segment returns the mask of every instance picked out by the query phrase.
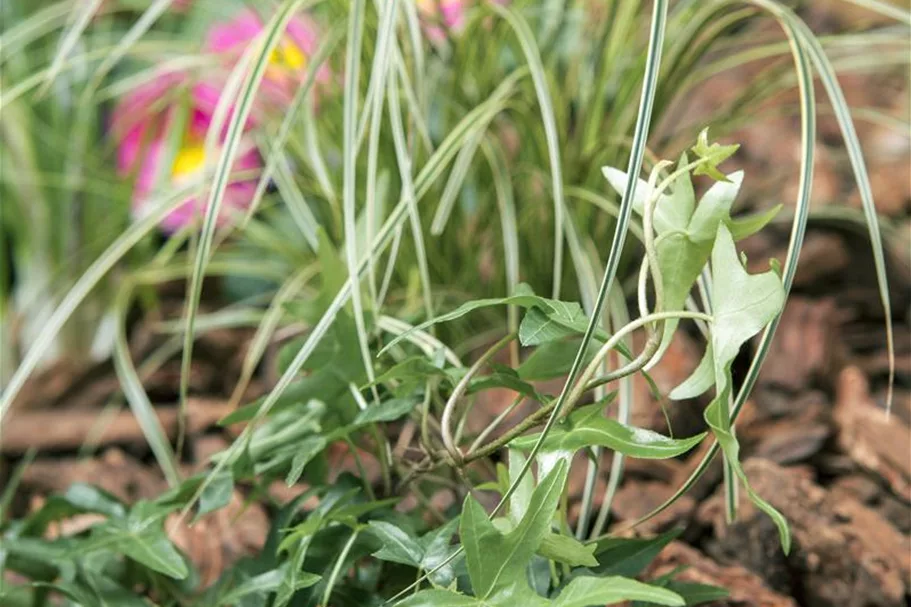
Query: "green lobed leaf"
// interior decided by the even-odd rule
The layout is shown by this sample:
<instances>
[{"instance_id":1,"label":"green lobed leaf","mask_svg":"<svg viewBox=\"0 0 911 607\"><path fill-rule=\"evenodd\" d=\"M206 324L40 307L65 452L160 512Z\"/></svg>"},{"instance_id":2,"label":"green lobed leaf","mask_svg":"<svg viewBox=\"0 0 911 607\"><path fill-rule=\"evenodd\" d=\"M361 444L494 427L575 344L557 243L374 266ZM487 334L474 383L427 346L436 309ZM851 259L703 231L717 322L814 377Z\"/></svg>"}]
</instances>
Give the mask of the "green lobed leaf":
<instances>
[{"instance_id":1,"label":"green lobed leaf","mask_svg":"<svg viewBox=\"0 0 911 607\"><path fill-rule=\"evenodd\" d=\"M348 383L331 368L323 368L292 383L277 401L271 412L276 414L289 408L306 403L319 402L314 399L326 400L324 402L337 402L340 397L348 393ZM262 397L247 405L240 407L219 420L218 425L226 426L249 421L254 418L267 397Z\"/></svg>"},{"instance_id":2,"label":"green lobed leaf","mask_svg":"<svg viewBox=\"0 0 911 607\"><path fill-rule=\"evenodd\" d=\"M682 529L672 529L653 538L606 538L598 542L596 552L600 565L595 571L600 575L613 575L631 577L641 574L662 549L682 533Z\"/></svg>"},{"instance_id":3,"label":"green lobed leaf","mask_svg":"<svg viewBox=\"0 0 911 607\"><path fill-rule=\"evenodd\" d=\"M721 601L728 598L730 594L726 589L712 585L690 582L685 582L672 580L665 584L664 587L678 594L684 599L686 607L691 607L710 602Z\"/></svg>"},{"instance_id":4,"label":"green lobed leaf","mask_svg":"<svg viewBox=\"0 0 911 607\"><path fill-rule=\"evenodd\" d=\"M147 607L148 603L133 591L121 585L116 581L105 575L88 570L84 570L73 581L61 580L55 583L36 582L35 586L53 589L64 594L83 607ZM0 599L5 598L0 588Z\"/></svg>"},{"instance_id":5,"label":"green lobed leaf","mask_svg":"<svg viewBox=\"0 0 911 607\"><path fill-rule=\"evenodd\" d=\"M569 369L572 360L579 348L580 340L576 339L553 341L542 344L534 350L516 370L520 378L529 381L538 381L564 376ZM596 344L590 344L585 354L582 364L588 364L598 351Z\"/></svg>"},{"instance_id":6,"label":"green lobed leaf","mask_svg":"<svg viewBox=\"0 0 911 607\"><path fill-rule=\"evenodd\" d=\"M370 521L368 528L373 535L384 545L379 551L374 552L373 556L382 560L394 562L415 567L420 567L424 557L424 549L418 539L408 534L404 529L385 521Z\"/></svg>"},{"instance_id":7,"label":"green lobed leaf","mask_svg":"<svg viewBox=\"0 0 911 607\"><path fill-rule=\"evenodd\" d=\"M287 571L291 564L286 563L279 567L252 577L246 580L221 597L218 601L218 606L231 606L240 604L241 599L257 594L261 599L266 600L270 594L276 591L287 576ZM314 585L321 579L320 575L301 571L295 579L295 591Z\"/></svg>"},{"instance_id":8,"label":"green lobed leaf","mask_svg":"<svg viewBox=\"0 0 911 607\"><path fill-rule=\"evenodd\" d=\"M694 398L704 393L712 387L715 382L714 367L714 358L711 343L708 343L704 355L697 366L689 377L688 377L670 392L669 397L674 400L681 400L689 398Z\"/></svg>"},{"instance_id":9,"label":"green lobed leaf","mask_svg":"<svg viewBox=\"0 0 911 607\"><path fill-rule=\"evenodd\" d=\"M425 571L435 571L431 576L431 581L440 586L448 586L456 576L452 563L442 564L447 562L456 548L450 545L453 536L458 529L459 517L455 517L443 525L424 535L419 540L424 552L420 565Z\"/></svg>"},{"instance_id":10,"label":"green lobed leaf","mask_svg":"<svg viewBox=\"0 0 911 607\"><path fill-rule=\"evenodd\" d=\"M708 143L708 128L701 131L697 139L697 143L690 149L700 158L708 161L707 163L701 164L696 168L694 174L699 175L707 175L719 181L726 181L727 179L724 174L719 171L718 165L725 160L734 154L740 146L739 144L729 145L721 145L717 143Z\"/></svg>"},{"instance_id":11,"label":"green lobed leaf","mask_svg":"<svg viewBox=\"0 0 911 607\"><path fill-rule=\"evenodd\" d=\"M68 488L63 497L70 504L86 512L97 512L113 518L123 518L126 514L126 508L115 496L97 487L84 483L76 482Z\"/></svg>"},{"instance_id":12,"label":"green lobed leaf","mask_svg":"<svg viewBox=\"0 0 911 607\"><path fill-rule=\"evenodd\" d=\"M735 241L739 241L760 231L776 217L783 207L781 203L766 210L744 216L733 218L727 222L728 226Z\"/></svg>"},{"instance_id":13,"label":"green lobed leaf","mask_svg":"<svg viewBox=\"0 0 911 607\"><path fill-rule=\"evenodd\" d=\"M543 403L550 399L538 392L535 386L519 377L518 373L510 367L494 364L494 372L488 375L476 378L471 381L466 392L467 395L494 388L505 388L538 402Z\"/></svg>"},{"instance_id":14,"label":"green lobed leaf","mask_svg":"<svg viewBox=\"0 0 911 607\"><path fill-rule=\"evenodd\" d=\"M778 275L772 271L757 275L749 275L740 263L731 233L724 224L720 224L712 254L713 285L712 290L714 321L712 329L712 346L716 387L716 397L705 411L705 418L716 437L733 472L744 486L750 499L757 507L770 516L778 529L784 553L790 550L790 533L786 522L782 515L753 491L739 461L739 444L731 429L728 401L732 389L731 364L744 343L758 333L780 313L785 300L785 290Z\"/></svg>"},{"instance_id":15,"label":"green lobed leaf","mask_svg":"<svg viewBox=\"0 0 911 607\"><path fill-rule=\"evenodd\" d=\"M560 451L573 451L592 446L603 446L632 457L647 459L665 459L675 457L690 450L704 438L705 432L685 439L673 439L647 429L623 425L615 420L603 417L601 404L596 404L580 408L570 414L567 420L558 425L547 435L541 448L541 452ZM530 450L538 440L539 434L518 437L509 444L511 448L522 450Z\"/></svg>"},{"instance_id":16,"label":"green lobed leaf","mask_svg":"<svg viewBox=\"0 0 911 607\"><path fill-rule=\"evenodd\" d=\"M627 578L615 576L608 577L579 577L572 580L560 593L552 603L552 607L589 607L614 604L631 600L646 601L660 605L679 606L686 604L681 596L667 589L650 585Z\"/></svg>"},{"instance_id":17,"label":"green lobed leaf","mask_svg":"<svg viewBox=\"0 0 911 607\"><path fill-rule=\"evenodd\" d=\"M567 302L537 296L527 284L521 282L513 295L507 297L480 299L467 302L452 312L440 315L431 320L421 324L398 336L381 350L380 355L412 332L425 329L433 325L458 319L476 310L494 306L513 305L528 309L533 319L520 325L520 341L525 345L534 345L568 335L576 335L585 331L588 323L588 319L577 302ZM602 330L596 334L603 342L607 336Z\"/></svg>"},{"instance_id":18,"label":"green lobed leaf","mask_svg":"<svg viewBox=\"0 0 911 607\"><path fill-rule=\"evenodd\" d=\"M163 514L157 511L153 505L146 502L141 502L133 508L126 520L112 520L93 529L92 540L80 548L80 553L107 550L118 552L162 574L177 579L184 579L190 573L183 558L164 533L162 522Z\"/></svg>"},{"instance_id":19,"label":"green lobed leaf","mask_svg":"<svg viewBox=\"0 0 911 607\"><path fill-rule=\"evenodd\" d=\"M484 605L485 603L474 597L447 590L437 589L430 589L421 591L397 603L395 607L479 607Z\"/></svg>"},{"instance_id":20,"label":"green lobed leaf","mask_svg":"<svg viewBox=\"0 0 911 607\"><path fill-rule=\"evenodd\" d=\"M431 378L438 378L442 381L447 381L451 384L458 380L458 370L453 368L445 368L437 365L425 356L411 356L393 366L378 376L375 381L375 385L397 382L400 386L396 394L408 395Z\"/></svg>"},{"instance_id":21,"label":"green lobed leaf","mask_svg":"<svg viewBox=\"0 0 911 607\"><path fill-rule=\"evenodd\" d=\"M529 474L520 479L515 488L509 504L508 516L514 527L519 524L527 511L534 491L534 480ZM518 450L510 449L508 453L508 476L505 480L505 485L502 489L503 493L514 479L518 478L520 472L527 462L524 457Z\"/></svg>"},{"instance_id":22,"label":"green lobed leaf","mask_svg":"<svg viewBox=\"0 0 911 607\"><path fill-rule=\"evenodd\" d=\"M772 271L756 275L749 275L743 267L739 258L730 231L723 223L717 226L717 234L712 254L713 283L712 288L713 315L712 342L716 379L721 380L725 366L731 363L744 343L763 329L782 309L786 297L780 278Z\"/></svg>"},{"instance_id":23,"label":"green lobed leaf","mask_svg":"<svg viewBox=\"0 0 911 607\"><path fill-rule=\"evenodd\" d=\"M723 451L725 458L734 473L741 482L745 489L749 498L755 506L764 512L772 519L778 530L783 552L786 554L790 552L791 540L790 532L786 519L774 507L763 499L753 490L745 473L740 463L739 454L739 444L735 436L729 429L730 424L727 418L728 395L730 388L728 388L707 407L704 416Z\"/></svg>"},{"instance_id":24,"label":"green lobed leaf","mask_svg":"<svg viewBox=\"0 0 911 607\"><path fill-rule=\"evenodd\" d=\"M413 410L418 403L417 399L413 398L392 398L384 401L376 405L369 406L358 414L352 424L353 427L358 427L377 422L385 422L394 421L405 416Z\"/></svg>"},{"instance_id":25,"label":"green lobed leaf","mask_svg":"<svg viewBox=\"0 0 911 607\"><path fill-rule=\"evenodd\" d=\"M559 302L551 300L551 304L561 304L550 308L532 307L526 314L519 326L519 339L523 346L533 346L542 344L583 333L588 323L588 319L580 305L574 302ZM607 336L602 330L598 335L603 339Z\"/></svg>"},{"instance_id":26,"label":"green lobed leaf","mask_svg":"<svg viewBox=\"0 0 911 607\"><path fill-rule=\"evenodd\" d=\"M574 567L584 566L591 567L599 565L594 553L597 547L595 544L584 544L573 537L554 533L547 533L537 551L537 555Z\"/></svg>"},{"instance_id":27,"label":"green lobed leaf","mask_svg":"<svg viewBox=\"0 0 911 607\"><path fill-rule=\"evenodd\" d=\"M525 579L525 569L548 532L568 473L566 462L561 460L539 484L534 491L526 514L515 528L507 534L499 533L480 504L471 496L466 497L460 524L460 533L469 575L475 595L480 598L486 598L499 591L516 584L528 585Z\"/></svg>"},{"instance_id":28,"label":"green lobed leaf","mask_svg":"<svg viewBox=\"0 0 911 607\"><path fill-rule=\"evenodd\" d=\"M223 471L216 475L204 489L201 494L199 502L199 508L197 516L197 520L204 515L210 512L221 509L229 504L233 495L234 487L233 475L228 471Z\"/></svg>"},{"instance_id":29,"label":"green lobed leaf","mask_svg":"<svg viewBox=\"0 0 911 607\"><path fill-rule=\"evenodd\" d=\"M303 473L305 468L318 454L324 450L328 443L324 437L320 436L309 436L300 441L295 454L292 460L291 468L286 477L285 481L288 486L295 484L300 478Z\"/></svg>"},{"instance_id":30,"label":"green lobed leaf","mask_svg":"<svg viewBox=\"0 0 911 607\"><path fill-rule=\"evenodd\" d=\"M709 258L718 227L722 223L736 225L738 234L745 236L760 228L773 214L735 220L731 219L730 212L743 180L743 171L737 171L711 186L701 198L698 205L694 205L693 187L688 173L676 177L671 194L662 194L655 203L654 218L656 255L663 286L662 310L666 312L682 310L688 296ZM604 167L603 172L611 185L621 194L628 178L626 173L610 167ZM680 320L672 319L665 322L665 329L660 349L664 351L669 345ZM644 202L649 189L647 183L640 179L635 208L641 215L644 211ZM684 153L678 164L678 171L686 166L689 160Z\"/></svg>"}]
</instances>

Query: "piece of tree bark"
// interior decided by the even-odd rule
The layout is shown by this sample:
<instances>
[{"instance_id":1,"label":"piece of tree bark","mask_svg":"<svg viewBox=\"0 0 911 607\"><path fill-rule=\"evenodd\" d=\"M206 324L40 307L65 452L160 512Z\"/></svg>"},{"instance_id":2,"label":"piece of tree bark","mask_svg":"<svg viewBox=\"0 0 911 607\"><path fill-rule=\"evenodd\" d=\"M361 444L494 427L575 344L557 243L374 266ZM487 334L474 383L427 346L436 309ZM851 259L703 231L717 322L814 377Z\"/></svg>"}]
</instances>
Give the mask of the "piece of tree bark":
<instances>
[{"instance_id":1,"label":"piece of tree bark","mask_svg":"<svg viewBox=\"0 0 911 607\"><path fill-rule=\"evenodd\" d=\"M699 509L698 519L713 528L715 538L705 543L708 553L722 562L738 562L761 576L777 591L798 596L801 604L810 607L838 605L848 607L903 607L911 568L911 541L875 512L848 495L829 492L812 481L808 474L798 469L781 467L767 460L751 459L743 465L753 488L783 514L789 523L793 537L793 547L790 555L784 555L780 548L777 530L769 517L753 506L741 490L738 521L729 526L725 522L723 489Z\"/></svg>"},{"instance_id":2,"label":"piece of tree bark","mask_svg":"<svg viewBox=\"0 0 911 607\"><path fill-rule=\"evenodd\" d=\"M689 545L679 541L673 541L665 547L649 567L644 579L651 579L670 572L679 567L687 568L676 575L674 579L685 582L707 584L722 587L730 593L729 599L711 603L715 606L762 607L799 607L794 599L776 592L768 587L762 578L739 565L723 566Z\"/></svg>"},{"instance_id":3,"label":"piece of tree bark","mask_svg":"<svg viewBox=\"0 0 911 607\"><path fill-rule=\"evenodd\" d=\"M146 440L135 416L128 410L121 411L108 420L103 419L98 410L32 410L15 412L3 421L0 439L0 452L7 454L21 454L33 447L41 451L70 451L79 449L90 437L96 445L124 444L144 444ZM188 402L187 432L191 434L199 432L214 425L217 421L232 410L227 401L196 398L190 398ZM155 408L158 419L169 438L176 436L179 411L175 406Z\"/></svg>"},{"instance_id":4,"label":"piece of tree bark","mask_svg":"<svg viewBox=\"0 0 911 607\"><path fill-rule=\"evenodd\" d=\"M839 375L837 390L837 399L834 416L838 429L838 445L862 467L886 480L895 494L907 502L911 502L911 428L897 416L888 416L885 410L878 407L870 398L868 384L862 372L855 367L847 367Z\"/></svg>"}]
</instances>

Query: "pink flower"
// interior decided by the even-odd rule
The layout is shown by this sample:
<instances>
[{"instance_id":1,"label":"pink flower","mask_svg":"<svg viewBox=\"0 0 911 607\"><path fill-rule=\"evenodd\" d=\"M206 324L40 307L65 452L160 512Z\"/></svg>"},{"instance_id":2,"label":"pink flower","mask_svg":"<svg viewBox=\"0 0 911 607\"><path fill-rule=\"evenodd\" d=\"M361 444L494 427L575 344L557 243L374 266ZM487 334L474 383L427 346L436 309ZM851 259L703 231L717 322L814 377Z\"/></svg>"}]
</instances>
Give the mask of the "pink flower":
<instances>
[{"instance_id":1,"label":"pink flower","mask_svg":"<svg viewBox=\"0 0 911 607\"><path fill-rule=\"evenodd\" d=\"M132 207L135 215L141 216L157 183L162 192L166 186L179 187L199 176L205 168L205 140L212 121L212 115L218 100L219 91L209 84L197 83L191 86L183 74L169 73L133 90L119 102L112 115L111 132L118 139L117 160L118 172L124 176L135 176ZM241 181L231 181L226 189L218 221L221 226L250 205L256 188L256 181L255 177ZM173 232L197 220L204 213L206 201L190 197L168 214L160 224L166 232ZM169 167L162 166L167 143L172 128L176 128L178 100L174 93L182 89L189 95L191 105L179 146ZM255 170L261 166L260 157L251 145L242 143L233 171Z\"/></svg>"},{"instance_id":2,"label":"pink flower","mask_svg":"<svg viewBox=\"0 0 911 607\"><path fill-rule=\"evenodd\" d=\"M311 18L299 14L289 21L283 37L271 54L262 87L267 97L280 105L287 105L306 76L309 60L317 50L320 34L319 28ZM226 56L232 62L236 61L245 49L265 28L258 14L251 10L244 10L231 21L213 26L210 31L205 44L205 50ZM330 78L330 71L324 64L317 73L317 82L326 83Z\"/></svg>"},{"instance_id":3,"label":"pink flower","mask_svg":"<svg viewBox=\"0 0 911 607\"><path fill-rule=\"evenodd\" d=\"M444 42L448 36L458 36L464 28L466 21L466 14L471 7L485 0L417 0L417 7L425 34L433 44L438 45ZM503 5L509 4L509 0L487 0L496 4Z\"/></svg>"},{"instance_id":4,"label":"pink flower","mask_svg":"<svg viewBox=\"0 0 911 607\"><path fill-rule=\"evenodd\" d=\"M417 0L417 7L424 31L430 41L435 44L440 44L446 40L447 32L455 34L461 31L465 23L465 15L469 4L469 0Z\"/></svg>"}]
</instances>

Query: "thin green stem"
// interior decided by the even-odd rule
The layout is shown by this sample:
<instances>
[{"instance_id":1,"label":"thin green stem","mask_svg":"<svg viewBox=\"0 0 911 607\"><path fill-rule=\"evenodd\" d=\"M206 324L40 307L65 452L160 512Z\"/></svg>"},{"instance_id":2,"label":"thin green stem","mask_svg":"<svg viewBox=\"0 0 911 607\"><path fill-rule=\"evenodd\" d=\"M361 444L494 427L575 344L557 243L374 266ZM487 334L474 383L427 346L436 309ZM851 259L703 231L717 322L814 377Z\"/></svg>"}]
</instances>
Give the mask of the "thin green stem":
<instances>
[{"instance_id":1,"label":"thin green stem","mask_svg":"<svg viewBox=\"0 0 911 607\"><path fill-rule=\"evenodd\" d=\"M451 429L452 417L456 404L465 392L470 384L471 380L487 363L496 353L515 339L518 334L510 333L490 347L469 369L453 390L444 408L441 418L441 435L444 446L454 463L458 464L462 461L463 457L452 437Z\"/></svg>"}]
</instances>

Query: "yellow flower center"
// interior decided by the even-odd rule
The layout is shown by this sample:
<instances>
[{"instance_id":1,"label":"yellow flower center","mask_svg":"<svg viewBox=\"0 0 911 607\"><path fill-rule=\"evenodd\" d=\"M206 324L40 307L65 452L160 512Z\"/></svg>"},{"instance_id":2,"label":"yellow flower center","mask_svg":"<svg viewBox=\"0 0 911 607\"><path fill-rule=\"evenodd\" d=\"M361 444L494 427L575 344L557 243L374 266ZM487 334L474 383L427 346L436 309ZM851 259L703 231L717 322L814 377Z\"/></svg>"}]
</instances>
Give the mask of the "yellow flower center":
<instances>
[{"instance_id":1,"label":"yellow flower center","mask_svg":"<svg viewBox=\"0 0 911 607\"><path fill-rule=\"evenodd\" d=\"M202 169L205 159L205 148L203 142L188 141L184 143L176 153L172 167L172 176L175 178L183 178L191 175Z\"/></svg>"},{"instance_id":2,"label":"yellow flower center","mask_svg":"<svg viewBox=\"0 0 911 607\"><path fill-rule=\"evenodd\" d=\"M270 65L288 70L300 70L306 67L307 61L307 55L292 41L286 36L273 51L270 55L269 61Z\"/></svg>"}]
</instances>

